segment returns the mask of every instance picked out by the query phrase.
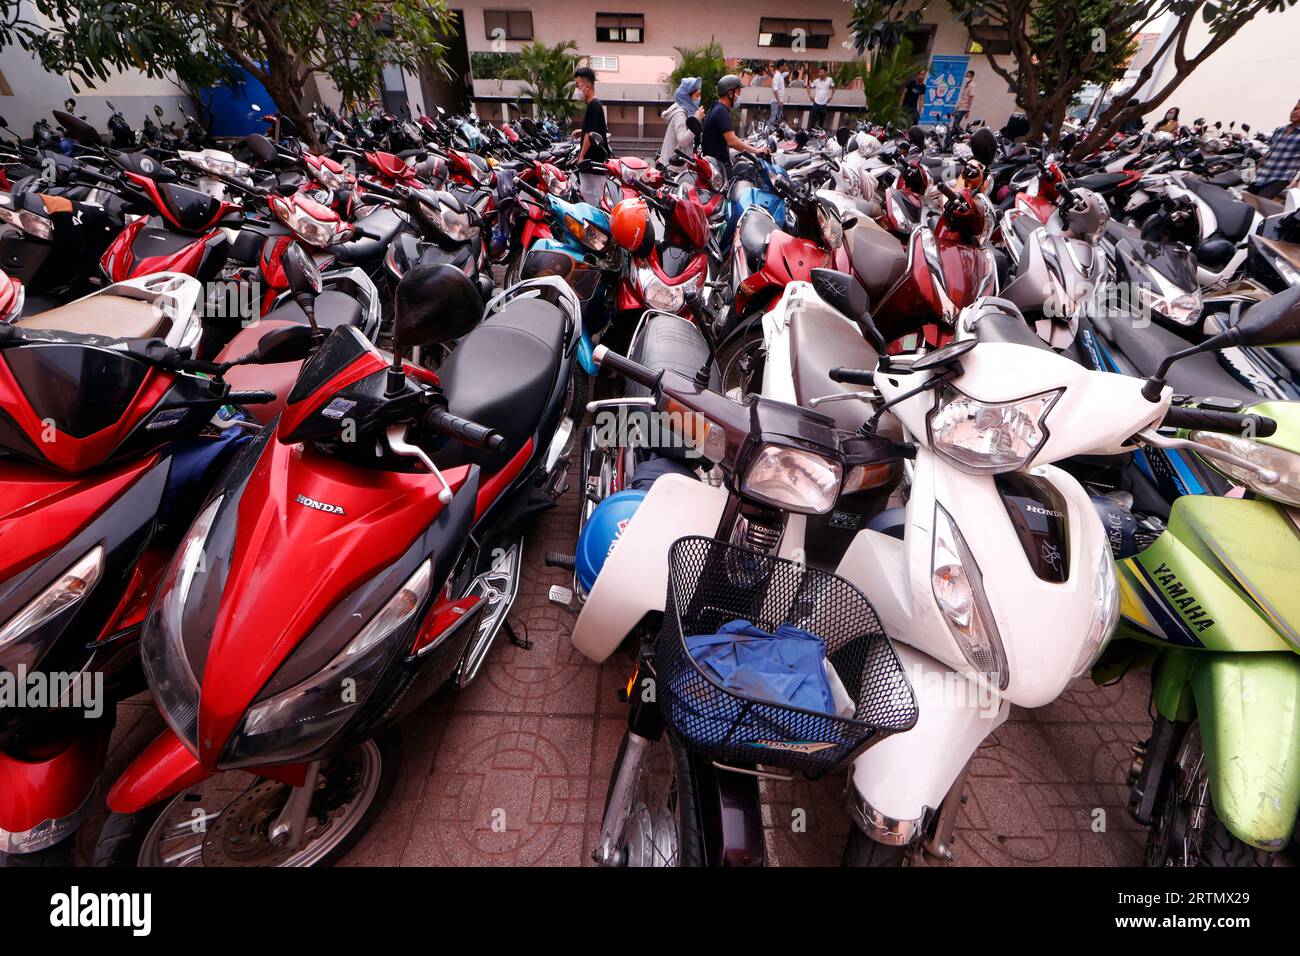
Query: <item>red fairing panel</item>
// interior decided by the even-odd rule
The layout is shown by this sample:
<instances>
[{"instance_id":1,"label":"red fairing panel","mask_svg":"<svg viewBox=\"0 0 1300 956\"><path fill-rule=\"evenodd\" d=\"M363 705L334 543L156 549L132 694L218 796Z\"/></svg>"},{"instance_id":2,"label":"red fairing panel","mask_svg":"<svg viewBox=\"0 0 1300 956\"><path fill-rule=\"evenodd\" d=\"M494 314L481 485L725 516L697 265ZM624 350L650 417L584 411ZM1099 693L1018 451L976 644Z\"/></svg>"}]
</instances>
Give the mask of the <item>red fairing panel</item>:
<instances>
[{"instance_id":1,"label":"red fairing panel","mask_svg":"<svg viewBox=\"0 0 1300 956\"><path fill-rule=\"evenodd\" d=\"M111 729L105 724L98 733L81 735L69 739L65 748L36 760L21 760L0 750L0 828L13 832L27 831L48 820L56 820L72 815L81 807L95 785L104 764Z\"/></svg>"},{"instance_id":2,"label":"red fairing panel","mask_svg":"<svg viewBox=\"0 0 1300 956\"><path fill-rule=\"evenodd\" d=\"M302 445L287 445L272 440L244 486L238 509L238 535L202 681L204 688L199 723L200 760L212 767L253 699L300 641L343 596L402 555L441 510L437 479L426 473L403 474L356 467ZM464 483L470 471L464 467L443 472L454 492ZM301 498L342 508L344 514L332 513L299 503Z\"/></svg>"},{"instance_id":3,"label":"red fairing panel","mask_svg":"<svg viewBox=\"0 0 1300 956\"><path fill-rule=\"evenodd\" d=\"M0 464L0 579L5 579L54 552L157 463L158 456L151 455L107 471L83 478L63 477L33 466L18 464Z\"/></svg>"}]
</instances>

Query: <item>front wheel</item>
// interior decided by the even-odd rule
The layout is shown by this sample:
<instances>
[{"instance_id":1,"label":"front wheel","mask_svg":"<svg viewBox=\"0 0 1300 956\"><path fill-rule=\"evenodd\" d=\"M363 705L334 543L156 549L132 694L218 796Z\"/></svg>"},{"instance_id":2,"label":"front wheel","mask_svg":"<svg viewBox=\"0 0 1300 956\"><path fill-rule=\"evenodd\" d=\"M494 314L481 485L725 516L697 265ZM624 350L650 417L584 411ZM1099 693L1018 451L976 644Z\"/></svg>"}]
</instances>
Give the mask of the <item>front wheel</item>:
<instances>
[{"instance_id":1,"label":"front wheel","mask_svg":"<svg viewBox=\"0 0 1300 956\"><path fill-rule=\"evenodd\" d=\"M308 811L303 844L295 849L278 844L269 834L291 791L288 785L237 770L218 773L175 796L132 814L111 813L101 830L93 864L106 867L215 866L273 866L282 867L327 866L337 862L362 838L384 807L400 771L401 754L395 731L380 738L367 740L347 752L322 761Z\"/></svg>"},{"instance_id":2,"label":"front wheel","mask_svg":"<svg viewBox=\"0 0 1300 956\"><path fill-rule=\"evenodd\" d=\"M1276 855L1250 845L1234 836L1214 813L1209 792L1209 778L1199 733L1199 724L1188 729L1161 785L1164 792L1148 838L1145 859L1147 867L1271 867Z\"/></svg>"},{"instance_id":3,"label":"front wheel","mask_svg":"<svg viewBox=\"0 0 1300 956\"><path fill-rule=\"evenodd\" d=\"M629 867L698 867L704 864L694 782L689 755L666 729L657 741L649 741L635 768L629 768L634 774L626 807L621 820L610 821L611 805L620 771L628 757L630 733L626 731L613 767L605 805L605 823L611 824L614 835L613 859L606 861Z\"/></svg>"},{"instance_id":4,"label":"front wheel","mask_svg":"<svg viewBox=\"0 0 1300 956\"><path fill-rule=\"evenodd\" d=\"M908 855L908 847L887 845L872 840L856 825L852 825L845 847L841 864L846 867L885 868L902 867L907 865Z\"/></svg>"},{"instance_id":5,"label":"front wheel","mask_svg":"<svg viewBox=\"0 0 1300 956\"><path fill-rule=\"evenodd\" d=\"M721 379L723 393L729 397L739 400L752 391L762 389L764 359L761 327L756 327L745 335L737 336L725 342L719 347L716 359Z\"/></svg>"}]
</instances>

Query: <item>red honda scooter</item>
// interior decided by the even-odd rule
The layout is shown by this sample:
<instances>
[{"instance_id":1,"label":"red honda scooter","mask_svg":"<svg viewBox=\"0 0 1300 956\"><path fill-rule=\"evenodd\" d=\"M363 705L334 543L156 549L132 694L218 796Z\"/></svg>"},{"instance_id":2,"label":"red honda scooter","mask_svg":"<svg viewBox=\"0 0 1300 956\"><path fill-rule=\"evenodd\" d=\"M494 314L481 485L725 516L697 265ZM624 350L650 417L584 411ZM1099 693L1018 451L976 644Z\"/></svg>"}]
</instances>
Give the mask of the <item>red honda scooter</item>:
<instances>
[{"instance_id":1,"label":"red honda scooter","mask_svg":"<svg viewBox=\"0 0 1300 956\"><path fill-rule=\"evenodd\" d=\"M614 236L627 242L625 248L630 254L616 291L616 313L634 312L638 316L648 308L693 318L694 312L689 303L699 294L707 277L708 260L707 247L709 233L707 213L698 202L637 182L637 198L622 200L615 208L613 216ZM620 225L625 215L642 226L623 238ZM661 224L658 228L646 207L654 209Z\"/></svg>"},{"instance_id":2,"label":"red honda scooter","mask_svg":"<svg viewBox=\"0 0 1300 956\"><path fill-rule=\"evenodd\" d=\"M170 728L130 765L108 794L109 816L95 856L102 865L317 865L336 861L360 838L381 810L399 771L392 727L442 685L471 682L505 621L518 588L526 520L559 493L571 428L564 424L579 333L578 302L561 279L531 280L494 298L481 322L477 289L459 270L442 264L409 270L397 289L396 355L389 359L349 326L336 329L305 365L274 429L265 429L231 467L184 538L146 619L140 650L150 689ZM401 361L401 350L463 336L436 375Z\"/></svg>"},{"instance_id":3,"label":"red honda scooter","mask_svg":"<svg viewBox=\"0 0 1300 956\"><path fill-rule=\"evenodd\" d=\"M118 702L143 688L137 641L144 614L174 548L207 493L248 435L246 417L230 405L269 400L270 393L232 392L221 376L228 367L188 359L188 350L169 347L159 338L114 338L114 333L157 322L166 302L133 297L132 286L111 288L42 316L56 322L60 311L87 307L101 310L102 334L81 334L34 326L0 324L0 492L0 670L25 690L0 706L0 863L13 866L72 865L76 831L93 808ZM269 334L242 363L285 360L305 342L305 327Z\"/></svg>"}]
</instances>

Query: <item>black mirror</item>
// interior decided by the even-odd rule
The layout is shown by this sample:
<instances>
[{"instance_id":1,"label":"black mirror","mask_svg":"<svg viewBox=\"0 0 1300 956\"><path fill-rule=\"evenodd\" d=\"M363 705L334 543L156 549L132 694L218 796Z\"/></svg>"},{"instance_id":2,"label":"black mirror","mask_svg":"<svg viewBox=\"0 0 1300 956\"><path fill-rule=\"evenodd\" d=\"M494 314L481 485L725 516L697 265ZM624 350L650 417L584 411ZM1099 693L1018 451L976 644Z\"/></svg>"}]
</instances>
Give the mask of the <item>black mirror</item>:
<instances>
[{"instance_id":1,"label":"black mirror","mask_svg":"<svg viewBox=\"0 0 1300 956\"><path fill-rule=\"evenodd\" d=\"M919 148L924 148L926 144L926 136L924 130L918 125L914 125L907 131L907 139L915 146Z\"/></svg>"},{"instance_id":2,"label":"black mirror","mask_svg":"<svg viewBox=\"0 0 1300 956\"><path fill-rule=\"evenodd\" d=\"M841 147L842 148L847 146L851 134L847 126L842 125L837 128L835 135L836 140Z\"/></svg>"},{"instance_id":3,"label":"black mirror","mask_svg":"<svg viewBox=\"0 0 1300 956\"><path fill-rule=\"evenodd\" d=\"M996 157L997 149L997 140L992 131L987 128L981 128L971 136L970 145L973 156L986 167L991 164Z\"/></svg>"},{"instance_id":4,"label":"black mirror","mask_svg":"<svg viewBox=\"0 0 1300 956\"><path fill-rule=\"evenodd\" d=\"M398 284L394 296L394 313L393 350L395 359L410 349L444 343L460 338L474 328L482 318L483 302L481 290L457 268L446 263L420 264L409 269Z\"/></svg>"},{"instance_id":5,"label":"black mirror","mask_svg":"<svg viewBox=\"0 0 1300 956\"><path fill-rule=\"evenodd\" d=\"M938 369L949 368L957 364L961 358L975 348L978 343L977 339L967 339L949 343L923 355L912 362L911 367L912 371L932 371Z\"/></svg>"},{"instance_id":6,"label":"black mirror","mask_svg":"<svg viewBox=\"0 0 1300 956\"><path fill-rule=\"evenodd\" d=\"M525 116L520 119L520 124L529 136L535 136L537 132L537 127L535 122L531 117Z\"/></svg>"},{"instance_id":7,"label":"black mirror","mask_svg":"<svg viewBox=\"0 0 1300 956\"><path fill-rule=\"evenodd\" d=\"M8 129L9 127L6 119L2 116L0 116L0 128Z\"/></svg>"},{"instance_id":8,"label":"black mirror","mask_svg":"<svg viewBox=\"0 0 1300 956\"><path fill-rule=\"evenodd\" d=\"M164 114L164 112L161 106L156 104L154 107L154 112L157 117L161 119Z\"/></svg>"},{"instance_id":9,"label":"black mirror","mask_svg":"<svg viewBox=\"0 0 1300 956\"><path fill-rule=\"evenodd\" d=\"M100 146L101 138L97 130L87 122L69 113L58 110L51 111L56 120L65 131L69 138L73 139L85 146Z\"/></svg>"},{"instance_id":10,"label":"black mirror","mask_svg":"<svg viewBox=\"0 0 1300 956\"><path fill-rule=\"evenodd\" d=\"M1250 132L1251 128L1250 124L1246 123L1242 123L1241 127L1244 132L1248 134Z\"/></svg>"},{"instance_id":11,"label":"black mirror","mask_svg":"<svg viewBox=\"0 0 1300 956\"><path fill-rule=\"evenodd\" d=\"M64 101L65 109L69 112L73 112L76 106L76 102L74 98L69 97Z\"/></svg>"},{"instance_id":12,"label":"black mirror","mask_svg":"<svg viewBox=\"0 0 1300 956\"><path fill-rule=\"evenodd\" d=\"M253 364L275 364L305 360L311 353L314 343L311 327L294 323L274 329L262 335L254 352L249 358Z\"/></svg>"},{"instance_id":13,"label":"black mirror","mask_svg":"<svg viewBox=\"0 0 1300 956\"><path fill-rule=\"evenodd\" d=\"M795 136L796 149L802 149L810 139L808 131L800 129Z\"/></svg>"},{"instance_id":14,"label":"black mirror","mask_svg":"<svg viewBox=\"0 0 1300 956\"><path fill-rule=\"evenodd\" d=\"M256 133L245 136L244 143L258 162L269 162L277 158L278 152L274 144L265 136L261 134Z\"/></svg>"},{"instance_id":15,"label":"black mirror","mask_svg":"<svg viewBox=\"0 0 1300 956\"><path fill-rule=\"evenodd\" d=\"M702 122L694 115L687 116L686 125L697 138L702 135L703 127Z\"/></svg>"},{"instance_id":16,"label":"black mirror","mask_svg":"<svg viewBox=\"0 0 1300 956\"><path fill-rule=\"evenodd\" d=\"M603 149L605 145L605 137L599 133L593 132L588 134L591 143L593 147L598 147Z\"/></svg>"},{"instance_id":17,"label":"black mirror","mask_svg":"<svg viewBox=\"0 0 1300 956\"><path fill-rule=\"evenodd\" d=\"M841 227L844 232L848 232L855 227L858 220L855 216L841 220Z\"/></svg>"},{"instance_id":18,"label":"black mirror","mask_svg":"<svg viewBox=\"0 0 1300 956\"><path fill-rule=\"evenodd\" d=\"M1294 287L1253 305L1245 311L1235 328L1240 343L1249 346L1273 346L1300 343L1300 287Z\"/></svg>"},{"instance_id":19,"label":"black mirror","mask_svg":"<svg viewBox=\"0 0 1300 956\"><path fill-rule=\"evenodd\" d=\"M315 262L297 241L289 245L282 256L282 264L289 287L296 297L319 295L323 287L320 273Z\"/></svg>"},{"instance_id":20,"label":"black mirror","mask_svg":"<svg viewBox=\"0 0 1300 956\"><path fill-rule=\"evenodd\" d=\"M886 344L883 336L875 325L870 314L870 303L868 293L856 277L847 273L825 268L814 268L811 273L812 284L817 295L829 305L850 319L858 323L864 334L879 354L885 354Z\"/></svg>"}]
</instances>

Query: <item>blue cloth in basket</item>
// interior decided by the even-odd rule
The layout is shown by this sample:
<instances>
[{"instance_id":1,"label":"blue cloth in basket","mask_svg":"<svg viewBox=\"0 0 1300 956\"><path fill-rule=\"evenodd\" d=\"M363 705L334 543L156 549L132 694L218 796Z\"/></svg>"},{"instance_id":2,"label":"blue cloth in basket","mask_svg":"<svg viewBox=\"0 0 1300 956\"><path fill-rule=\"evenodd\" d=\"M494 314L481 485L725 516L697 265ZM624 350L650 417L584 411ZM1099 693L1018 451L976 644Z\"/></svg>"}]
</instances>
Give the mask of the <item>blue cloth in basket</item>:
<instances>
[{"instance_id":1,"label":"blue cloth in basket","mask_svg":"<svg viewBox=\"0 0 1300 956\"><path fill-rule=\"evenodd\" d=\"M788 624L781 624L774 633L767 632L746 620L733 620L722 626L717 633L685 637L686 647L699 666L708 672L726 689L750 697L811 711L834 714L835 704L825 666L825 644L818 636Z\"/></svg>"}]
</instances>

